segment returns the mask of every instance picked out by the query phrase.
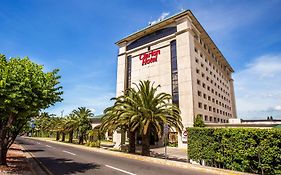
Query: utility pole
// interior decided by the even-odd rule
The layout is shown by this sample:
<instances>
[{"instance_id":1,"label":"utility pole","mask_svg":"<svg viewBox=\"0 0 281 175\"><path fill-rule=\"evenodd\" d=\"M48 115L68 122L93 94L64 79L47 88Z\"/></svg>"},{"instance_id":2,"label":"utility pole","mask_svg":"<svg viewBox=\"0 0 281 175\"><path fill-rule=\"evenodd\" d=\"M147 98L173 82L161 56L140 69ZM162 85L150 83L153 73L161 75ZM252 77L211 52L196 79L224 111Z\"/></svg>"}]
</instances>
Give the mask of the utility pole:
<instances>
[{"instance_id":1,"label":"utility pole","mask_svg":"<svg viewBox=\"0 0 281 175\"><path fill-rule=\"evenodd\" d=\"M169 131L169 125L168 124L164 124L164 140L165 154L165 159L167 159L167 139Z\"/></svg>"},{"instance_id":2,"label":"utility pole","mask_svg":"<svg viewBox=\"0 0 281 175\"><path fill-rule=\"evenodd\" d=\"M64 110L62 110L61 113L61 117L63 117Z\"/></svg>"}]
</instances>

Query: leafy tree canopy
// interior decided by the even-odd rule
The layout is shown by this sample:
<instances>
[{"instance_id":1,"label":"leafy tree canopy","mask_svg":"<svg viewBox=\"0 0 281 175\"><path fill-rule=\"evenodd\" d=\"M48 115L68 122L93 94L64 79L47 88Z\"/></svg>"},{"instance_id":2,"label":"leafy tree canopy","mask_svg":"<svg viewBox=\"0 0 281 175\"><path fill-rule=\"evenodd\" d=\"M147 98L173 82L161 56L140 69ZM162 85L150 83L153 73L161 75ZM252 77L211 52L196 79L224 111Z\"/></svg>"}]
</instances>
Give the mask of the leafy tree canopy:
<instances>
[{"instance_id":1,"label":"leafy tree canopy","mask_svg":"<svg viewBox=\"0 0 281 175\"><path fill-rule=\"evenodd\" d=\"M4 160L6 156L5 152L13 142L16 137L22 128L31 117L37 115L41 109L44 109L57 102L62 101L61 95L62 93L62 87L58 85L60 76L57 75L58 69L45 73L43 70L43 66L33 63L30 59L26 57L22 59L20 58L15 58L7 59L4 55L0 54L0 140L1 164L7 164Z\"/></svg>"},{"instance_id":2,"label":"leafy tree canopy","mask_svg":"<svg viewBox=\"0 0 281 175\"><path fill-rule=\"evenodd\" d=\"M194 123L194 127L205 127L205 124L202 118L202 115L198 114L195 119Z\"/></svg>"}]
</instances>

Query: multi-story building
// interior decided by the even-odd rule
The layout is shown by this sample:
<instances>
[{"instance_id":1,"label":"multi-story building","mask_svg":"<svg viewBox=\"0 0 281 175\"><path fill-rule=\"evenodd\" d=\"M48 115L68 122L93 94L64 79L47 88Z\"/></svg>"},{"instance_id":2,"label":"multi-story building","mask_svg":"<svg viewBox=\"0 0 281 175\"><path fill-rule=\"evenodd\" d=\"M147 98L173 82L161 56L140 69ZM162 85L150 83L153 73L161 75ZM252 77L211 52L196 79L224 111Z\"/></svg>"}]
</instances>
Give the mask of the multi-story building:
<instances>
[{"instance_id":1,"label":"multi-story building","mask_svg":"<svg viewBox=\"0 0 281 175\"><path fill-rule=\"evenodd\" d=\"M234 71L218 48L190 10L187 10L149 26L122 39L115 44L119 45L116 95L119 96L127 88L132 86L132 83L137 83L141 80L149 80L160 86L159 91L168 93L172 95L172 101L179 106L184 127L192 127L196 115L200 114L206 123L226 123L231 118L236 118L236 112L233 80L231 75ZM185 134L178 134L178 140L179 146L183 146L185 139Z\"/></svg>"}]
</instances>

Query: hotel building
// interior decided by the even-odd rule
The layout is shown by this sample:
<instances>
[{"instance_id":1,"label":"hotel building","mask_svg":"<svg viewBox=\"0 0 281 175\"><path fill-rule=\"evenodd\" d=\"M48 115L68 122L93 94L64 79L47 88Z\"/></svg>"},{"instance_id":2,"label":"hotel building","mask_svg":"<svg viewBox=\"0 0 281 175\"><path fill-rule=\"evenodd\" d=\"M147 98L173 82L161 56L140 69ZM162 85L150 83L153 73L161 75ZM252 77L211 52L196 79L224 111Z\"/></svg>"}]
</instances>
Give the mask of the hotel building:
<instances>
[{"instance_id":1,"label":"hotel building","mask_svg":"<svg viewBox=\"0 0 281 175\"><path fill-rule=\"evenodd\" d=\"M172 102L178 105L181 111L182 122L185 128L192 127L195 117L200 114L205 123L227 123L229 119L236 118L236 112L235 99L232 75L233 69L207 33L190 10L186 10L173 16L153 24L122 39L116 43L119 48L118 59L116 97L120 95L127 88L132 87L132 83L137 83L141 80L149 80L156 83L154 85L161 85L159 91L168 93L172 95ZM178 134L178 144L180 147L186 144L185 134ZM115 132L113 139L118 142L118 136Z\"/></svg>"}]
</instances>

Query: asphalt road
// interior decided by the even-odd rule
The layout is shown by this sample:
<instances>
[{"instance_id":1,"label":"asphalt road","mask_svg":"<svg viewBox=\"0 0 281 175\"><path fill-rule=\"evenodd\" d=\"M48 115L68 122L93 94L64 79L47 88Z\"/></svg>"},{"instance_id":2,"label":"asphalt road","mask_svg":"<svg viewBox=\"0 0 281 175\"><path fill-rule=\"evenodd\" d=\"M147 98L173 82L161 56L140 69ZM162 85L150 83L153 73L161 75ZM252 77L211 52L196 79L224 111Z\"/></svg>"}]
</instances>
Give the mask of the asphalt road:
<instances>
[{"instance_id":1,"label":"asphalt road","mask_svg":"<svg viewBox=\"0 0 281 175\"><path fill-rule=\"evenodd\" d=\"M90 175L198 175L207 175L208 173L193 170L177 168L177 167L168 166L142 161L125 158L102 153L86 150L65 145L57 144L57 143L33 140L20 137L15 141L22 145L30 152L51 172L55 175L81 174Z\"/></svg>"}]
</instances>

